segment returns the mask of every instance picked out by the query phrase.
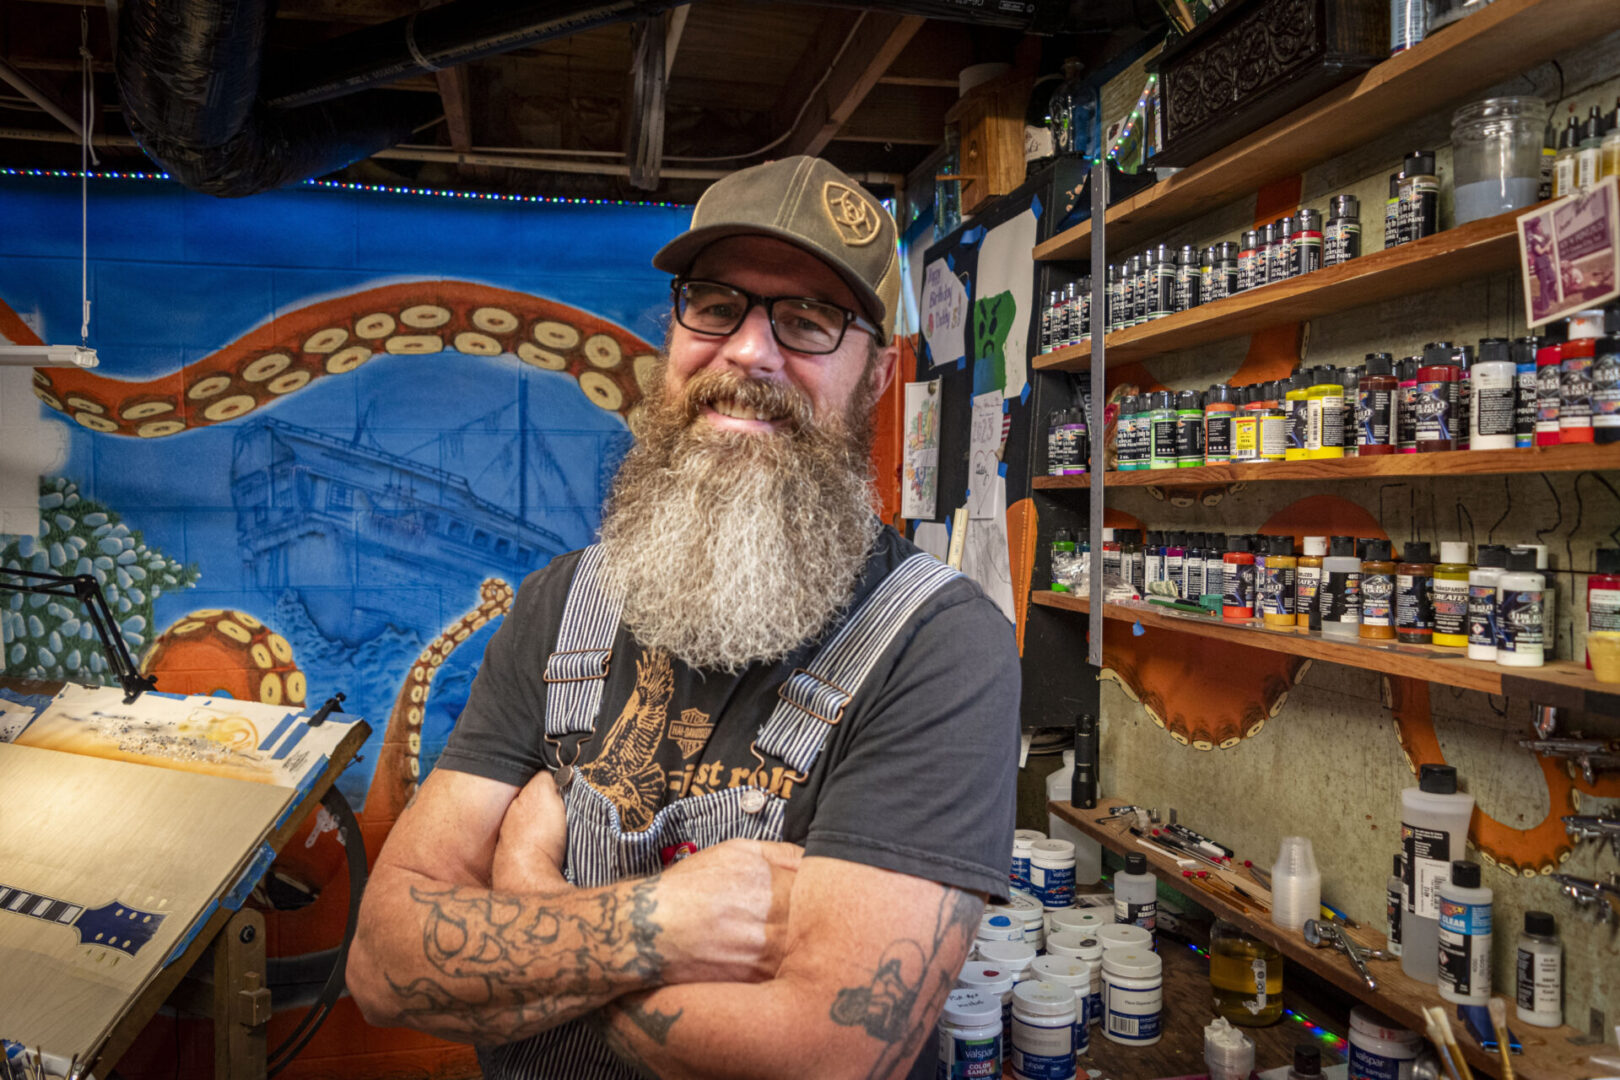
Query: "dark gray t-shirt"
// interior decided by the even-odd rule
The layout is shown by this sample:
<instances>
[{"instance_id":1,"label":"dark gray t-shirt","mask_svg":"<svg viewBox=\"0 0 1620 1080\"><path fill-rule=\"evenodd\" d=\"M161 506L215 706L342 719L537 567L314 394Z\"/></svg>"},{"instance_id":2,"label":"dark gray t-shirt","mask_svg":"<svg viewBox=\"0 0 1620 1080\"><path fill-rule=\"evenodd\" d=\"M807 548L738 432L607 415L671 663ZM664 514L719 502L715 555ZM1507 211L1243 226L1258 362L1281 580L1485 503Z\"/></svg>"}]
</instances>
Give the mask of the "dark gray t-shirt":
<instances>
[{"instance_id":1,"label":"dark gray t-shirt","mask_svg":"<svg viewBox=\"0 0 1620 1080\"><path fill-rule=\"evenodd\" d=\"M1006 895L1015 810L1020 674L1012 626L976 585L962 577L944 586L921 606L880 657L803 784L795 784L781 761L765 757L772 790L786 799L783 840L803 845L807 854L845 859L999 897ZM604 745L637 746L638 759L624 764L638 782L617 786L615 799L627 830L644 827L660 807L678 798L741 784L759 767L750 745L776 702L777 687L813 657L821 642L810 643L775 665L755 665L737 675L698 671L642 647L621 627L616 636L596 734L583 743L576 765L591 763ZM493 639L439 765L518 786L558 765L556 748L543 738L546 685L542 679L578 559L578 552L562 556L527 578ZM886 527L870 555L849 611L853 611L887 574L919 549ZM932 1076L932 1041L913 1072ZM634 727L658 738L623 738ZM563 760L573 760L573 743L568 741Z\"/></svg>"}]
</instances>

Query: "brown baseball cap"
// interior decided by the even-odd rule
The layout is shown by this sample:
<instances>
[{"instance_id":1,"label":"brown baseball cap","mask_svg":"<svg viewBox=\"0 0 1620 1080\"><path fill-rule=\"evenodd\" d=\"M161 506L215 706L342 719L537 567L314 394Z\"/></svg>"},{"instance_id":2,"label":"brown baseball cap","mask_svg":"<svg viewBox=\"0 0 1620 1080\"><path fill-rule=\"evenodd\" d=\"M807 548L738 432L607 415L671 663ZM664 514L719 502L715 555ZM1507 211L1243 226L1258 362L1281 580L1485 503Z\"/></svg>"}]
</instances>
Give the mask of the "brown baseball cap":
<instances>
[{"instance_id":1,"label":"brown baseball cap","mask_svg":"<svg viewBox=\"0 0 1620 1080\"><path fill-rule=\"evenodd\" d=\"M716 241L730 236L765 235L791 243L820 258L839 274L856 294L866 316L881 329L881 345L891 340L900 287L896 226L887 209L857 182L823 159L800 155L744 169L720 179L707 190L696 205L689 230L666 244L653 258L654 267L675 275L686 274L702 251Z\"/></svg>"}]
</instances>

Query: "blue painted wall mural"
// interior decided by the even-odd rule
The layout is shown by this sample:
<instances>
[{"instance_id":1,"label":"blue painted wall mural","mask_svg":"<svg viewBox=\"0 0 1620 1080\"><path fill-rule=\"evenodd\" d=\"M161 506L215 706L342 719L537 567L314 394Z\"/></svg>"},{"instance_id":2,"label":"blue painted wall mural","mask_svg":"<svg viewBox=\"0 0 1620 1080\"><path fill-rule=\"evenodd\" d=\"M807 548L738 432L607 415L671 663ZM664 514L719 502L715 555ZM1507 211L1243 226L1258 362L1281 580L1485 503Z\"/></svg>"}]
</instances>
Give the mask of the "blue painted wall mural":
<instances>
[{"instance_id":1,"label":"blue painted wall mural","mask_svg":"<svg viewBox=\"0 0 1620 1080\"><path fill-rule=\"evenodd\" d=\"M463 704L484 646L524 575L592 538L609 481L626 446L667 311L667 278L650 267L651 252L684 227L689 211L670 207L499 203L302 189L222 202L166 183L94 180L90 192L92 334L101 368L31 372L40 441L61 440L62 450L38 483L39 529L0 537L0 564L98 575L135 653L166 690L212 691L317 704L339 690L374 727L373 743L341 782L352 803L387 814L436 759ZM78 188L70 181L6 180L0 195L0 340L76 342L79 328ZM93 679L103 674L99 647L79 613L51 602L0 596L8 673Z\"/></svg>"}]
</instances>

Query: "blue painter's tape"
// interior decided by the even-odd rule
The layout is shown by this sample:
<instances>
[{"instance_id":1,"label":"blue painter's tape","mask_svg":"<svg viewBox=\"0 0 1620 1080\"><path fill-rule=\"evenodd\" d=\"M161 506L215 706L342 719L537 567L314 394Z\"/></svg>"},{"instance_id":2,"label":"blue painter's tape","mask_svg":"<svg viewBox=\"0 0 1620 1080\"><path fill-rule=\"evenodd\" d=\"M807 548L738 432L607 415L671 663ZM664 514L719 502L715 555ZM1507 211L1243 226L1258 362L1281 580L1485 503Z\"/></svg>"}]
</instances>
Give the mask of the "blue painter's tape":
<instances>
[{"instance_id":1,"label":"blue painter's tape","mask_svg":"<svg viewBox=\"0 0 1620 1080\"><path fill-rule=\"evenodd\" d=\"M188 949L196 937L212 917L219 906L219 901L215 900L210 902L188 930L177 942L174 948L164 962L165 967L179 959Z\"/></svg>"},{"instance_id":2,"label":"blue painter's tape","mask_svg":"<svg viewBox=\"0 0 1620 1080\"><path fill-rule=\"evenodd\" d=\"M960 243L967 246L977 245L982 239L986 231L984 227L980 226L966 230L961 236Z\"/></svg>"},{"instance_id":3,"label":"blue painter's tape","mask_svg":"<svg viewBox=\"0 0 1620 1080\"><path fill-rule=\"evenodd\" d=\"M262 843L254 858L244 870L233 887L220 901L228 910L234 911L239 910L276 857L276 851L267 843Z\"/></svg>"},{"instance_id":4,"label":"blue painter's tape","mask_svg":"<svg viewBox=\"0 0 1620 1080\"><path fill-rule=\"evenodd\" d=\"M1139 621L1133 622L1132 631L1133 636L1138 637L1145 635L1145 629Z\"/></svg>"},{"instance_id":5,"label":"blue painter's tape","mask_svg":"<svg viewBox=\"0 0 1620 1080\"><path fill-rule=\"evenodd\" d=\"M1007 464L1004 462L998 464L998 476L1005 478L1007 474Z\"/></svg>"},{"instance_id":6,"label":"blue painter's tape","mask_svg":"<svg viewBox=\"0 0 1620 1080\"><path fill-rule=\"evenodd\" d=\"M257 749L261 751L267 750L286 734L291 725L299 720L296 712L290 712L284 716L259 745Z\"/></svg>"},{"instance_id":7,"label":"blue painter's tape","mask_svg":"<svg viewBox=\"0 0 1620 1080\"><path fill-rule=\"evenodd\" d=\"M1042 217L1043 204L1038 195L1034 195L1031 201L1030 210L1038 220Z\"/></svg>"},{"instance_id":8,"label":"blue painter's tape","mask_svg":"<svg viewBox=\"0 0 1620 1080\"><path fill-rule=\"evenodd\" d=\"M966 357L962 356L957 359L957 370L963 370L966 366Z\"/></svg>"},{"instance_id":9,"label":"blue painter's tape","mask_svg":"<svg viewBox=\"0 0 1620 1080\"><path fill-rule=\"evenodd\" d=\"M972 488L966 488L964 494L964 500L966 501L971 500L972 494Z\"/></svg>"},{"instance_id":10,"label":"blue painter's tape","mask_svg":"<svg viewBox=\"0 0 1620 1080\"><path fill-rule=\"evenodd\" d=\"M1020 393L1020 404L1027 404L1031 391L1031 385L1026 380L1026 382Z\"/></svg>"},{"instance_id":11,"label":"blue painter's tape","mask_svg":"<svg viewBox=\"0 0 1620 1080\"><path fill-rule=\"evenodd\" d=\"M945 257L948 268L954 272L954 268L955 262L954 257L954 253L948 251Z\"/></svg>"},{"instance_id":12,"label":"blue painter's tape","mask_svg":"<svg viewBox=\"0 0 1620 1080\"><path fill-rule=\"evenodd\" d=\"M1010 413L1010 401L1004 397L1003 402L1003 415Z\"/></svg>"}]
</instances>

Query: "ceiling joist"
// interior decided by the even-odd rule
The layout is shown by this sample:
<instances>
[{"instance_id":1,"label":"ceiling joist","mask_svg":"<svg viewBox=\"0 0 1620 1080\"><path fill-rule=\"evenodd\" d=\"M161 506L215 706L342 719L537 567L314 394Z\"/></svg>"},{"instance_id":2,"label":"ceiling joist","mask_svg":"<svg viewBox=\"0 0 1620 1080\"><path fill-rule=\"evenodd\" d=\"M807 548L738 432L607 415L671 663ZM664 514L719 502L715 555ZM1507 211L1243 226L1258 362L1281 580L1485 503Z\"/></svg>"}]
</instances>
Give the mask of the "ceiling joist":
<instances>
[{"instance_id":1,"label":"ceiling joist","mask_svg":"<svg viewBox=\"0 0 1620 1080\"><path fill-rule=\"evenodd\" d=\"M926 20L920 17L884 15L865 13L843 52L814 94L797 125L781 150L782 155L819 154L836 136Z\"/></svg>"}]
</instances>

